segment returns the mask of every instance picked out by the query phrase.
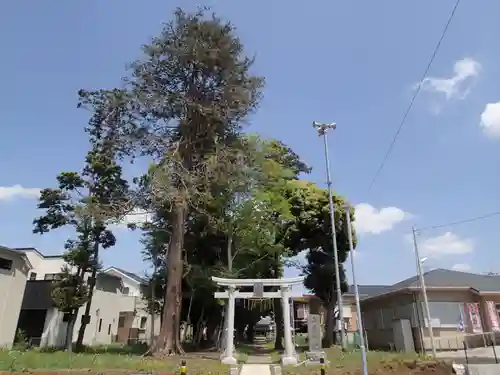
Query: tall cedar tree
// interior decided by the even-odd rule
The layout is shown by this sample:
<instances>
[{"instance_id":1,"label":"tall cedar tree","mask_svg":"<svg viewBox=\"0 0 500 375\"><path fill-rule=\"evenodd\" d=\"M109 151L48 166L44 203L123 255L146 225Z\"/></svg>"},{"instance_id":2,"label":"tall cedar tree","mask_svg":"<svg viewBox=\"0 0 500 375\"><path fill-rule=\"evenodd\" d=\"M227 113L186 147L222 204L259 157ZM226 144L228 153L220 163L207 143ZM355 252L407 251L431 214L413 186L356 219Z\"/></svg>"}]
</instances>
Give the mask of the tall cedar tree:
<instances>
[{"instance_id":1,"label":"tall cedar tree","mask_svg":"<svg viewBox=\"0 0 500 375\"><path fill-rule=\"evenodd\" d=\"M111 94L121 106L103 126L114 139L128 146L125 150L129 155L138 153L156 156L161 168L168 167L169 180L154 189L157 199L166 199L171 206L169 221L172 233L168 251L167 268L167 280L163 323L155 351L162 354L182 353L180 342L180 318L181 314L183 265L182 256L186 222L196 189L190 189L191 176L199 173L200 164L206 155L212 152L217 141L224 142L238 134L245 119L257 106L264 79L249 74L254 59L246 57L242 43L235 35L234 25L222 21L214 15L207 15L204 10L191 14L177 8L173 20L165 25L159 36L143 47L144 56L131 65L131 75L126 81L126 90L107 92L81 92L83 105L92 105L100 97ZM161 194L162 189L170 189L169 194Z\"/></svg>"},{"instance_id":2,"label":"tall cedar tree","mask_svg":"<svg viewBox=\"0 0 500 375\"><path fill-rule=\"evenodd\" d=\"M87 155L82 173L74 172L63 172L57 176L58 188L54 189L50 188L42 190L37 208L45 210L45 215L34 220L34 233L42 234L61 227L72 226L79 235L77 242L67 242L68 259L72 259L77 268L75 278L79 271L83 280L85 274L90 272L87 282L88 286L87 301L79 330L76 344L77 350L81 349L86 327L90 321L90 312L96 277L99 267L99 249L115 246L116 239L112 232L107 228L107 224L121 216L126 209L128 184L122 177L122 168L114 162L114 150L108 142L94 142L92 149Z\"/></svg>"}]
</instances>

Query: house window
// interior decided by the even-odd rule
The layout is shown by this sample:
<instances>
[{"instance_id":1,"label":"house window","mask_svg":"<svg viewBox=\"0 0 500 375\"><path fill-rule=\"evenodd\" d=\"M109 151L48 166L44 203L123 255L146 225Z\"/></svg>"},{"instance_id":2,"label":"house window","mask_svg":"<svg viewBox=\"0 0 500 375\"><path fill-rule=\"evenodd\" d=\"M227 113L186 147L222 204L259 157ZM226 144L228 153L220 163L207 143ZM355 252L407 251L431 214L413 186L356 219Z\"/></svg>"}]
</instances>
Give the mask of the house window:
<instances>
[{"instance_id":1,"label":"house window","mask_svg":"<svg viewBox=\"0 0 500 375\"><path fill-rule=\"evenodd\" d=\"M98 333L99 332L101 332L102 324L102 319L99 319Z\"/></svg>"},{"instance_id":2,"label":"house window","mask_svg":"<svg viewBox=\"0 0 500 375\"><path fill-rule=\"evenodd\" d=\"M429 307L432 325L435 327L448 328L452 328L459 327L462 319L465 319L465 314L462 310L462 303L456 302L449 302L433 301L429 303ZM425 311L425 307L422 302L421 311ZM424 319L425 322L428 319Z\"/></svg>"},{"instance_id":3,"label":"house window","mask_svg":"<svg viewBox=\"0 0 500 375\"><path fill-rule=\"evenodd\" d=\"M111 324L109 324L108 327L108 335L110 335L111 331Z\"/></svg>"},{"instance_id":4,"label":"house window","mask_svg":"<svg viewBox=\"0 0 500 375\"><path fill-rule=\"evenodd\" d=\"M140 329L145 329L147 321L147 317L141 317L140 324Z\"/></svg>"},{"instance_id":5,"label":"house window","mask_svg":"<svg viewBox=\"0 0 500 375\"><path fill-rule=\"evenodd\" d=\"M121 328L125 326L125 316L120 316L118 322L118 327Z\"/></svg>"},{"instance_id":6,"label":"house window","mask_svg":"<svg viewBox=\"0 0 500 375\"><path fill-rule=\"evenodd\" d=\"M30 275L30 280L36 280L37 274L36 272L31 272Z\"/></svg>"},{"instance_id":7,"label":"house window","mask_svg":"<svg viewBox=\"0 0 500 375\"><path fill-rule=\"evenodd\" d=\"M124 287L122 290L122 294L125 295L129 295L130 289L128 287Z\"/></svg>"},{"instance_id":8,"label":"house window","mask_svg":"<svg viewBox=\"0 0 500 375\"><path fill-rule=\"evenodd\" d=\"M12 260L7 259L3 258L0 258L0 269L5 270L11 270L12 268L12 264L13 264Z\"/></svg>"},{"instance_id":9,"label":"house window","mask_svg":"<svg viewBox=\"0 0 500 375\"><path fill-rule=\"evenodd\" d=\"M44 280L52 281L56 281L61 280L61 275L58 273L51 273L49 274L45 274L44 276Z\"/></svg>"}]
</instances>

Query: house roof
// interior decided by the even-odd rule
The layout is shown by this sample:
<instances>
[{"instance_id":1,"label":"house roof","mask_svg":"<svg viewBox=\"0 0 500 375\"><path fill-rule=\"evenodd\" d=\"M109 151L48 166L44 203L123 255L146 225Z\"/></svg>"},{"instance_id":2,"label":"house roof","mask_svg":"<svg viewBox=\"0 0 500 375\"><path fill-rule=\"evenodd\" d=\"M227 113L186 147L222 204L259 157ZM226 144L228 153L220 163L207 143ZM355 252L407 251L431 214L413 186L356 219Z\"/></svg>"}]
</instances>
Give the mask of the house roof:
<instances>
[{"instance_id":1,"label":"house roof","mask_svg":"<svg viewBox=\"0 0 500 375\"><path fill-rule=\"evenodd\" d=\"M40 257L45 259L56 258L62 258L62 255L45 255L43 254L35 248L31 247L26 247L28 248L12 248L12 250L21 252L26 253L24 252L31 251L37 253Z\"/></svg>"},{"instance_id":2,"label":"house roof","mask_svg":"<svg viewBox=\"0 0 500 375\"><path fill-rule=\"evenodd\" d=\"M362 299L370 296L379 294L380 292L381 291L388 287L388 285L358 285L358 291L361 298ZM346 295L353 295L355 294L354 289L354 285L349 285Z\"/></svg>"},{"instance_id":3,"label":"house roof","mask_svg":"<svg viewBox=\"0 0 500 375\"><path fill-rule=\"evenodd\" d=\"M30 269L34 268L33 267L26 255L24 253L16 251L18 249L14 249L3 246L0 245L0 251L3 251L12 254L16 256L20 256L25 263L28 267Z\"/></svg>"},{"instance_id":4,"label":"house roof","mask_svg":"<svg viewBox=\"0 0 500 375\"><path fill-rule=\"evenodd\" d=\"M117 267L112 266L112 267L107 268L104 272L106 272L110 270L114 270L120 273L136 282L140 284L147 284L148 282L147 278L141 277L133 273L122 269Z\"/></svg>"},{"instance_id":5,"label":"house roof","mask_svg":"<svg viewBox=\"0 0 500 375\"><path fill-rule=\"evenodd\" d=\"M433 288L466 288L475 290L478 292L493 292L500 293L500 276L492 275L483 275L439 268L423 273L425 284L428 289ZM419 276L414 276L393 285L380 289L377 294L373 294L368 297L369 299L384 295L407 289L413 289L420 288Z\"/></svg>"}]
</instances>

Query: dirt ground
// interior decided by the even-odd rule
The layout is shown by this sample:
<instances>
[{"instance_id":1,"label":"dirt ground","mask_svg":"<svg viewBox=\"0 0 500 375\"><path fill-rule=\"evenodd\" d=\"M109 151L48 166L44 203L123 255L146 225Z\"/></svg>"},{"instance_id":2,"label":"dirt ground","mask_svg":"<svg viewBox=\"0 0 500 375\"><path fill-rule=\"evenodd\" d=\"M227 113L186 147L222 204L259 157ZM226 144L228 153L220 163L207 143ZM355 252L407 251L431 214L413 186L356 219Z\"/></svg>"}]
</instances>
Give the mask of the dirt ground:
<instances>
[{"instance_id":1,"label":"dirt ground","mask_svg":"<svg viewBox=\"0 0 500 375\"><path fill-rule=\"evenodd\" d=\"M452 370L451 365L440 362L426 362L408 361L408 362L384 364L380 364L377 368L370 368L369 375L448 375L452 374ZM341 368L329 367L326 372L326 375L362 375L362 371L360 369L354 370L348 370ZM303 375L318 375L319 371L316 369L302 369L299 373L292 370L284 370L282 375L294 375L298 374Z\"/></svg>"}]
</instances>

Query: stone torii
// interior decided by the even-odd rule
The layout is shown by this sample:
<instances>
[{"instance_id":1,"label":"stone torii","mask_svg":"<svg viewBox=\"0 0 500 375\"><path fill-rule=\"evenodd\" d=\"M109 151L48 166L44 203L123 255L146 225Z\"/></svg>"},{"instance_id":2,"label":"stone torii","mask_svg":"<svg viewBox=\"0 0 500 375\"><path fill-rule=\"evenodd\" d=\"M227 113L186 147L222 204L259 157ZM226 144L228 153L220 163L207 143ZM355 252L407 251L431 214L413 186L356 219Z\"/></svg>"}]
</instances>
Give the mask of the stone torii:
<instances>
[{"instance_id":1,"label":"stone torii","mask_svg":"<svg viewBox=\"0 0 500 375\"><path fill-rule=\"evenodd\" d=\"M276 279L230 279L215 277L211 279L219 286L226 288L225 292L215 292L213 296L217 299L228 299L228 315L226 337L226 349L221 363L230 364L236 364L237 360L234 356L234 327L235 299L240 298L246 299L257 298L281 298L283 314L284 330L284 344L285 350L282 359L283 365L292 365L297 363L297 359L295 353L292 340L292 331L290 315L290 297L301 297L302 293L294 293L291 289L293 285L298 285L303 284L305 276L300 277ZM239 292L236 287L249 287L250 285L254 288L253 292ZM264 286L271 286L281 288L276 292L264 292Z\"/></svg>"}]
</instances>

